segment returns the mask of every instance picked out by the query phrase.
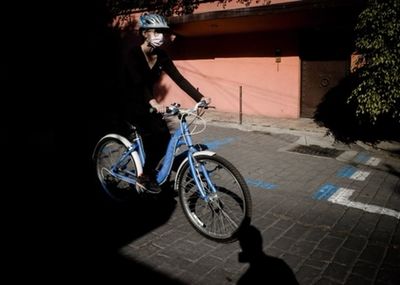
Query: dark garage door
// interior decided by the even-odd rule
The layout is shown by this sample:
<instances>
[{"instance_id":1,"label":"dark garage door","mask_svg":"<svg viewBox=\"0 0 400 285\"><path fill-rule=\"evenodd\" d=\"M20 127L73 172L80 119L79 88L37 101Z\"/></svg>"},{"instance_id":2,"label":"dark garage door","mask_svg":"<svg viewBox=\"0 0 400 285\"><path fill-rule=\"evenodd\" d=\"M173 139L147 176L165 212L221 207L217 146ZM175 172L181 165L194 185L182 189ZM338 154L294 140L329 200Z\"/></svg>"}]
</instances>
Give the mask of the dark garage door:
<instances>
[{"instance_id":1,"label":"dark garage door","mask_svg":"<svg viewBox=\"0 0 400 285\"><path fill-rule=\"evenodd\" d=\"M316 108L323 98L324 96L330 89L338 84L340 80L344 78L348 72L348 60L327 60L323 61L313 60L303 60L301 67L302 80L301 81L301 117L312 118L316 109Z\"/></svg>"}]
</instances>

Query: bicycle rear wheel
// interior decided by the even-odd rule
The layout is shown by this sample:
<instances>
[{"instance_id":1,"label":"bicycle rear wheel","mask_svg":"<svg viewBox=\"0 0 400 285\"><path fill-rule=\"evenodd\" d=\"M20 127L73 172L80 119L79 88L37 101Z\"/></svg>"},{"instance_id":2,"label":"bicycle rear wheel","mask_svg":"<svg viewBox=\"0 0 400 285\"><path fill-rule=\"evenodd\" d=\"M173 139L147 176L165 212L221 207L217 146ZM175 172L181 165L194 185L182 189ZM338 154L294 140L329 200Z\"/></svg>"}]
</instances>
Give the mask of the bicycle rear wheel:
<instances>
[{"instance_id":1,"label":"bicycle rear wheel","mask_svg":"<svg viewBox=\"0 0 400 285\"><path fill-rule=\"evenodd\" d=\"M194 157L198 163L204 166L217 192L213 193L203 174L199 170L198 175L203 184L204 188L207 193L207 199L203 199L199 194L198 189L194 181L188 161L182 168L178 177L178 189L180 202L184 213L194 228L202 235L212 240L220 242L232 242L236 240L240 231L250 224L252 207L250 193L248 187L239 171L229 162L225 159L217 155L199 155Z\"/></svg>"},{"instance_id":2,"label":"bicycle rear wheel","mask_svg":"<svg viewBox=\"0 0 400 285\"><path fill-rule=\"evenodd\" d=\"M120 202L125 201L134 193L133 188L129 183L118 178L111 169L121 158L123 153L129 148L118 138L108 137L101 140L98 144L94 154L94 159L97 177L101 184L102 188L107 195L113 199ZM137 169L134 161L129 154L125 160L119 163L119 167L115 170L121 175L131 178L135 178L137 175Z\"/></svg>"}]
</instances>

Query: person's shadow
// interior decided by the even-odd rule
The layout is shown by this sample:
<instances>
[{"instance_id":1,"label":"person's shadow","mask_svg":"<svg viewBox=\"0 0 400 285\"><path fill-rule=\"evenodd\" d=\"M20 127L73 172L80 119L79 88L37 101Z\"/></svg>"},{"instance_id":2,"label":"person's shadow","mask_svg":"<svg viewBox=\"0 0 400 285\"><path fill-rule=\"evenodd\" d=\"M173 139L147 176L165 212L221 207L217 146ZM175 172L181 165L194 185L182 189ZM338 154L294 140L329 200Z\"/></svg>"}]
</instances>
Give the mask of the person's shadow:
<instances>
[{"instance_id":1,"label":"person's shadow","mask_svg":"<svg viewBox=\"0 0 400 285\"><path fill-rule=\"evenodd\" d=\"M285 285L299 284L291 268L281 259L266 255L263 251L262 245L263 243L260 231L255 226L249 226L239 237L239 243L243 251L239 253L239 262L246 263L250 263L250 267L248 269L240 278L237 283L238 285L249 284L287 284Z\"/></svg>"}]
</instances>

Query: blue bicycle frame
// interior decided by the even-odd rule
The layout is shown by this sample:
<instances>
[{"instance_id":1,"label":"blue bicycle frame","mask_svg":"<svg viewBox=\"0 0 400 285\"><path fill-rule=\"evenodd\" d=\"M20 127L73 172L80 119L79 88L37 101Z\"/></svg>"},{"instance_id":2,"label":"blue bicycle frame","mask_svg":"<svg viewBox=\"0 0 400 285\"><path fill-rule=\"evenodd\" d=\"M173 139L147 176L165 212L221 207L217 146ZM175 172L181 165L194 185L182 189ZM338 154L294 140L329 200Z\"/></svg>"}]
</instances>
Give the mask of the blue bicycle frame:
<instances>
[{"instance_id":1,"label":"blue bicycle frame","mask_svg":"<svg viewBox=\"0 0 400 285\"><path fill-rule=\"evenodd\" d=\"M200 171L205 179L212 193L217 192L211 180L208 172L203 164L196 161L195 156L199 151L193 144L192 138L190 132L185 113L181 119L180 128L175 131L170 140L168 145L162 166L159 170L156 177L157 181L160 185L166 181L171 171L174 160L176 156L175 155L177 148L183 145L187 145L188 150L179 155L184 155L188 158L181 163L185 163L188 159L190 169L201 198L207 201L210 199L206 192L202 182L199 177ZM134 177L127 177L118 173L118 170L130 160L128 160L132 153L136 151L139 155L141 165L144 166L146 157L145 154L144 149L140 135L136 133L136 136L128 150L123 154L118 162L113 166L111 170L114 175L120 179L132 184L136 184L135 174L128 172Z\"/></svg>"}]
</instances>

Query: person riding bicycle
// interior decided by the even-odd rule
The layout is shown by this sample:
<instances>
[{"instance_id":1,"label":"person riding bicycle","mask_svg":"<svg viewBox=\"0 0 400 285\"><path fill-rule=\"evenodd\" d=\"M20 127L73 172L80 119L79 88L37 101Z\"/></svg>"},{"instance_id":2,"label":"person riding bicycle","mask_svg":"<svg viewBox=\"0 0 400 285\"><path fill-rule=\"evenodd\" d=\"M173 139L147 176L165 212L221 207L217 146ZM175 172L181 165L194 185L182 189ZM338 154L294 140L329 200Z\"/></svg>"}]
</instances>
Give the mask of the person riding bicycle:
<instances>
[{"instance_id":1,"label":"person riding bicycle","mask_svg":"<svg viewBox=\"0 0 400 285\"><path fill-rule=\"evenodd\" d=\"M143 39L142 44L135 46L127 53L123 63L123 112L124 120L136 126L143 139L146 156L146 162L143 169L143 175L139 176L137 182L137 186L153 193L158 193L162 190L156 181L156 168L159 162L165 153L170 137L170 132L162 116L167 108L158 102L153 93L154 86L159 80L163 71L186 93L197 102L203 100L206 104L210 104L210 98L205 98L178 70L171 59L164 50L160 48L164 42L164 34L171 29L163 16L156 14L149 14L147 13L140 16L139 21L139 32ZM151 108L157 112L149 112Z\"/></svg>"}]
</instances>

